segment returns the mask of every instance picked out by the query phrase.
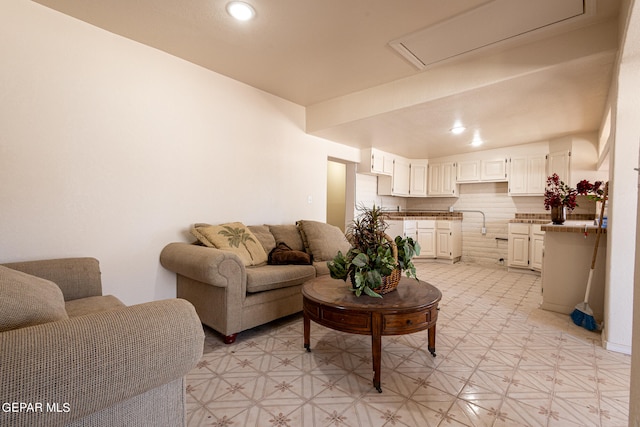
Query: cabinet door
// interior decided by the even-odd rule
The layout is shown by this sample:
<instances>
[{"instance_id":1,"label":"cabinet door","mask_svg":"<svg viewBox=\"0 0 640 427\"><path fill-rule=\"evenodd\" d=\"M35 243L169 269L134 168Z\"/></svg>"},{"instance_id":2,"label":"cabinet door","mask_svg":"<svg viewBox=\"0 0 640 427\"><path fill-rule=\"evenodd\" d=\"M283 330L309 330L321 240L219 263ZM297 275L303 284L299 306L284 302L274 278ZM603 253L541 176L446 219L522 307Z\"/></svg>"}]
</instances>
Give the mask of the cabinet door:
<instances>
[{"instance_id":1,"label":"cabinet door","mask_svg":"<svg viewBox=\"0 0 640 427\"><path fill-rule=\"evenodd\" d=\"M372 149L371 152L371 172L374 173L384 173L384 156L381 152Z\"/></svg>"},{"instance_id":2,"label":"cabinet door","mask_svg":"<svg viewBox=\"0 0 640 427\"><path fill-rule=\"evenodd\" d=\"M421 249L419 257L422 258L436 258L436 237L434 228L428 229L423 229L417 228L417 240L419 244Z\"/></svg>"},{"instance_id":3,"label":"cabinet door","mask_svg":"<svg viewBox=\"0 0 640 427\"><path fill-rule=\"evenodd\" d=\"M459 161L457 168L457 176L456 178L457 182L476 182L480 180L480 161L474 160L470 160L466 161Z\"/></svg>"},{"instance_id":4,"label":"cabinet door","mask_svg":"<svg viewBox=\"0 0 640 427\"><path fill-rule=\"evenodd\" d=\"M393 183L392 194L399 196L409 196L410 174L410 169L409 160L402 158L395 158L393 162L393 178L392 176Z\"/></svg>"},{"instance_id":5,"label":"cabinet door","mask_svg":"<svg viewBox=\"0 0 640 427\"><path fill-rule=\"evenodd\" d=\"M397 236L404 236L404 221L402 220L387 220L386 222L388 226L386 233L387 234L393 239Z\"/></svg>"},{"instance_id":6,"label":"cabinet door","mask_svg":"<svg viewBox=\"0 0 640 427\"><path fill-rule=\"evenodd\" d=\"M361 162L362 173L378 175L386 175L391 176L393 171L393 156L389 154L374 148L363 150L362 164Z\"/></svg>"},{"instance_id":7,"label":"cabinet door","mask_svg":"<svg viewBox=\"0 0 640 427\"><path fill-rule=\"evenodd\" d=\"M534 156L529 158L528 176L528 180L527 184L528 188L527 193L530 195L543 195L546 187L546 169L545 165L546 161L544 156Z\"/></svg>"},{"instance_id":8,"label":"cabinet door","mask_svg":"<svg viewBox=\"0 0 640 427\"><path fill-rule=\"evenodd\" d=\"M441 175L442 173L442 181L441 194L446 195L455 196L457 191L456 190L456 163L451 162L447 162L442 164Z\"/></svg>"},{"instance_id":9,"label":"cabinet door","mask_svg":"<svg viewBox=\"0 0 640 427\"><path fill-rule=\"evenodd\" d=\"M554 173L558 174L560 180L565 182L566 184L570 185L570 158L571 154L570 151L560 151L551 153L547 157L547 168L546 172L547 176L551 176Z\"/></svg>"},{"instance_id":10,"label":"cabinet door","mask_svg":"<svg viewBox=\"0 0 640 427\"><path fill-rule=\"evenodd\" d=\"M529 256L530 268L541 272L542 267L544 248L544 238L545 232L541 230L541 226L537 224L532 224L530 227L530 239Z\"/></svg>"},{"instance_id":11,"label":"cabinet door","mask_svg":"<svg viewBox=\"0 0 640 427\"><path fill-rule=\"evenodd\" d=\"M497 159L493 160L481 160L480 179L483 181L504 181L507 179L506 166L506 159Z\"/></svg>"},{"instance_id":12,"label":"cabinet door","mask_svg":"<svg viewBox=\"0 0 640 427\"><path fill-rule=\"evenodd\" d=\"M427 177L428 165L427 161L412 161L410 165L410 187L409 192L410 196L423 197L427 195Z\"/></svg>"},{"instance_id":13,"label":"cabinet door","mask_svg":"<svg viewBox=\"0 0 640 427\"><path fill-rule=\"evenodd\" d=\"M428 195L441 195L442 189L442 164L428 164Z\"/></svg>"},{"instance_id":14,"label":"cabinet door","mask_svg":"<svg viewBox=\"0 0 640 427\"><path fill-rule=\"evenodd\" d=\"M510 160L509 183L509 194L511 195L526 194L527 190L527 182L528 176L527 172L528 166L528 161L527 157L512 157Z\"/></svg>"},{"instance_id":15,"label":"cabinet door","mask_svg":"<svg viewBox=\"0 0 640 427\"><path fill-rule=\"evenodd\" d=\"M414 220L404 220L404 237L410 237L414 239L417 239L416 230L416 221Z\"/></svg>"},{"instance_id":16,"label":"cabinet door","mask_svg":"<svg viewBox=\"0 0 640 427\"><path fill-rule=\"evenodd\" d=\"M391 175L393 174L394 166L394 160L393 156L387 153L384 153L383 160L383 169L382 173L386 175Z\"/></svg>"},{"instance_id":17,"label":"cabinet door","mask_svg":"<svg viewBox=\"0 0 640 427\"><path fill-rule=\"evenodd\" d=\"M436 229L437 242L436 247L436 257L444 259L452 259L451 242L451 231L447 229Z\"/></svg>"},{"instance_id":18,"label":"cabinet door","mask_svg":"<svg viewBox=\"0 0 640 427\"><path fill-rule=\"evenodd\" d=\"M509 174L509 195L543 195L546 184L545 165L546 161L544 155L534 155L530 156L525 156L513 157L510 159Z\"/></svg>"},{"instance_id":19,"label":"cabinet door","mask_svg":"<svg viewBox=\"0 0 640 427\"><path fill-rule=\"evenodd\" d=\"M528 224L509 224L508 243L508 266L513 267L522 267L527 268L529 265L529 242L530 230Z\"/></svg>"}]
</instances>

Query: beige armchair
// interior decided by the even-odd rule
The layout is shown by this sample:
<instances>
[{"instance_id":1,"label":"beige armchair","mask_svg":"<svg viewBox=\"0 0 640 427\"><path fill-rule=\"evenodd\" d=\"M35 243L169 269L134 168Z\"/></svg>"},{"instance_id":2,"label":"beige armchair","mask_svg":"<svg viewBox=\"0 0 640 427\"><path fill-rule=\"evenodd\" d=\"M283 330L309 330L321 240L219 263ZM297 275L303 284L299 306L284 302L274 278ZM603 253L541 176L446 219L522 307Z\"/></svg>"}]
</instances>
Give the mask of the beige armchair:
<instances>
[{"instance_id":1,"label":"beige armchair","mask_svg":"<svg viewBox=\"0 0 640 427\"><path fill-rule=\"evenodd\" d=\"M184 300L176 299L152 302L127 307L113 296L103 296L98 261L90 258L35 261L0 265L0 405L0 426L185 426L185 375L202 357L204 335L200 322L192 305Z\"/></svg>"}]
</instances>

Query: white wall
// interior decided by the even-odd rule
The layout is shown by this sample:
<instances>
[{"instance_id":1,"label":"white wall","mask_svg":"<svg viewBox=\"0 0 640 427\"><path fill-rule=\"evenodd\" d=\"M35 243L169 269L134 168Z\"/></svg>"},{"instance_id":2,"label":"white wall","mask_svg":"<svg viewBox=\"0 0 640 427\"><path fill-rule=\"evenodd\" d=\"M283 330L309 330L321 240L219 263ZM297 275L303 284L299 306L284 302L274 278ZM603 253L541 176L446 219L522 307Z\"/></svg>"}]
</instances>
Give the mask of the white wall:
<instances>
[{"instance_id":1,"label":"white wall","mask_svg":"<svg viewBox=\"0 0 640 427\"><path fill-rule=\"evenodd\" d=\"M639 5L635 4L626 29L626 33L618 66L617 78L614 84L614 90L617 96L612 111L612 129L613 141L609 156L611 164L609 225L607 259L608 269L605 299L605 348L630 353L632 342L633 304L621 304L620 301L633 301L633 282L634 266L639 257L635 250L637 207L637 172L633 169L639 167L637 156L640 145L640 105L638 101L640 94L640 42L637 36L639 29Z\"/></svg>"},{"instance_id":2,"label":"white wall","mask_svg":"<svg viewBox=\"0 0 640 427\"><path fill-rule=\"evenodd\" d=\"M94 256L101 261L104 292L114 294L128 304L175 296L175 276L159 266L159 253L166 243L178 240L191 241L188 230L192 222L221 222L237 220L250 224L289 223L301 218L325 220L327 156L357 156L351 149L305 134L303 108L169 55L102 30L32 2L9 0L0 2L0 100L0 262L71 256Z\"/></svg>"}]
</instances>

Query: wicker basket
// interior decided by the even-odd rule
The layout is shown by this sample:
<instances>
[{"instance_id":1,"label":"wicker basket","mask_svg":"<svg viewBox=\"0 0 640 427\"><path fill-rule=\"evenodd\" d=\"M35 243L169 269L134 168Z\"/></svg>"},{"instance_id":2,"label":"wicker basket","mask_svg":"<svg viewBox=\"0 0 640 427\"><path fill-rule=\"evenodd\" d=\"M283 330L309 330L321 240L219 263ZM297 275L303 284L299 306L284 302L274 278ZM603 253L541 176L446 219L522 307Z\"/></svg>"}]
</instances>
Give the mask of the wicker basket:
<instances>
[{"instance_id":1,"label":"wicker basket","mask_svg":"<svg viewBox=\"0 0 640 427\"><path fill-rule=\"evenodd\" d=\"M397 267L387 276L383 276L381 285L377 288L372 290L381 295L388 293L396 289L401 278L401 270ZM379 231L379 235L388 241L392 251L392 255L395 261L396 266L398 266L398 250L395 241L388 235ZM350 280L352 285L355 289L355 271L352 270L350 274ZM351 236L347 234L347 240L353 244Z\"/></svg>"},{"instance_id":2,"label":"wicker basket","mask_svg":"<svg viewBox=\"0 0 640 427\"><path fill-rule=\"evenodd\" d=\"M401 278L401 272L399 268L395 268L389 276L383 276L381 286L373 290L382 295L394 291L397 287ZM392 252L396 265L398 265L398 251L397 246L394 240L388 235L384 234L383 236L390 244Z\"/></svg>"}]
</instances>

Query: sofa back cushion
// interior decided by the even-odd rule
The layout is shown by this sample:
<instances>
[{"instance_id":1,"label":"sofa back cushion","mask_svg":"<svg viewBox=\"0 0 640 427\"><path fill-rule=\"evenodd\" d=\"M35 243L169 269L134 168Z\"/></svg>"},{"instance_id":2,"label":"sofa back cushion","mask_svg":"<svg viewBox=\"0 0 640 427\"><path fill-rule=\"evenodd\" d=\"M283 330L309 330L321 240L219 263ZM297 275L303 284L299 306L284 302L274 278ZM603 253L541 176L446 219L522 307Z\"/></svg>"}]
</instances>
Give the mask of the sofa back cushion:
<instances>
[{"instance_id":1,"label":"sofa back cushion","mask_svg":"<svg viewBox=\"0 0 640 427\"><path fill-rule=\"evenodd\" d=\"M255 225L253 226L248 226L248 228L255 236L261 244L267 254L276 247L276 242L274 237L271 233L268 225Z\"/></svg>"},{"instance_id":2,"label":"sofa back cushion","mask_svg":"<svg viewBox=\"0 0 640 427\"><path fill-rule=\"evenodd\" d=\"M2 266L0 266L0 332L61 320L68 319L62 292L56 284L50 281Z\"/></svg>"},{"instance_id":3,"label":"sofa back cushion","mask_svg":"<svg viewBox=\"0 0 640 427\"><path fill-rule=\"evenodd\" d=\"M322 222L306 220L299 220L298 224L309 251L313 256L315 262L332 260L340 250L344 255L351 247L344 234L338 227Z\"/></svg>"},{"instance_id":4,"label":"sofa back cushion","mask_svg":"<svg viewBox=\"0 0 640 427\"><path fill-rule=\"evenodd\" d=\"M195 224L191 231L193 236L206 246L228 251L235 253L241 259L245 266L258 265L263 264L267 262L267 254L262 245L252 232L243 224L238 222L217 225Z\"/></svg>"},{"instance_id":5,"label":"sofa back cushion","mask_svg":"<svg viewBox=\"0 0 640 427\"><path fill-rule=\"evenodd\" d=\"M269 225L269 229L274 237L276 244L281 242L286 244L290 249L298 251L305 251L305 247L302 240L298 227L294 224L288 224L284 225Z\"/></svg>"}]
</instances>

